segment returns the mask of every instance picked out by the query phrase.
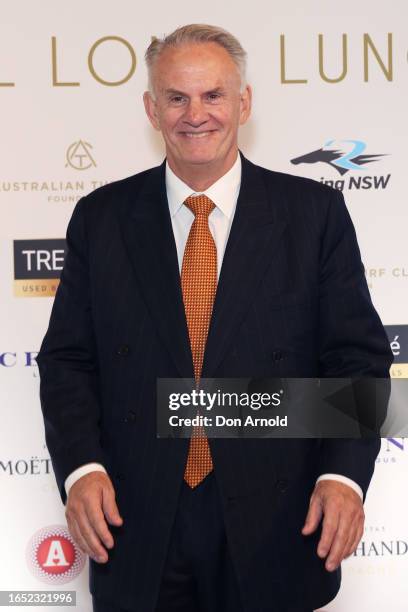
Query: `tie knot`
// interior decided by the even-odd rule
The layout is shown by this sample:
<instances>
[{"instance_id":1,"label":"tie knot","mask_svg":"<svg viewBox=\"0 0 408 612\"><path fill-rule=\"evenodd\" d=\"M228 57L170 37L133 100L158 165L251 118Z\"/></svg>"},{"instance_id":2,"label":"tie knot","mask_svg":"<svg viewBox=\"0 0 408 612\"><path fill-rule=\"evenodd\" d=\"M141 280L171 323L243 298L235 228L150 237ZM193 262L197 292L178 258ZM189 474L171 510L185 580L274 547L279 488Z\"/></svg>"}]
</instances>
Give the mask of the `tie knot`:
<instances>
[{"instance_id":1,"label":"tie knot","mask_svg":"<svg viewBox=\"0 0 408 612\"><path fill-rule=\"evenodd\" d=\"M214 210L215 206L214 202L209 198L205 195L200 195L196 196L190 196L186 199L184 203L193 213L196 217L200 215L208 218L209 214Z\"/></svg>"}]
</instances>

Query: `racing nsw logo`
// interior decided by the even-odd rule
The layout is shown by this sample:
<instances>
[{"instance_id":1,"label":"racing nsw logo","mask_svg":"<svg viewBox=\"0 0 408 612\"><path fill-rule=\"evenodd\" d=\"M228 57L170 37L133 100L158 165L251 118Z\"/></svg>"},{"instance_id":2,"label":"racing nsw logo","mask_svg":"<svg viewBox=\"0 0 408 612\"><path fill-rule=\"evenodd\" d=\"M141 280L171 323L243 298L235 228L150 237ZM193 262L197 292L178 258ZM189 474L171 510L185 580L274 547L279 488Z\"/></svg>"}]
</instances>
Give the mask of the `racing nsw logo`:
<instances>
[{"instance_id":1,"label":"racing nsw logo","mask_svg":"<svg viewBox=\"0 0 408 612\"><path fill-rule=\"evenodd\" d=\"M316 164L323 163L328 165L342 177L349 173L348 182L344 179L334 181L321 177L320 182L330 185L342 190L346 187L350 189L386 189L391 175L365 175L357 174L370 168L372 163L379 161L388 154L382 153L365 153L367 146L364 141L354 140L329 140L320 148L290 160L292 164L296 165L303 164Z\"/></svg>"}]
</instances>

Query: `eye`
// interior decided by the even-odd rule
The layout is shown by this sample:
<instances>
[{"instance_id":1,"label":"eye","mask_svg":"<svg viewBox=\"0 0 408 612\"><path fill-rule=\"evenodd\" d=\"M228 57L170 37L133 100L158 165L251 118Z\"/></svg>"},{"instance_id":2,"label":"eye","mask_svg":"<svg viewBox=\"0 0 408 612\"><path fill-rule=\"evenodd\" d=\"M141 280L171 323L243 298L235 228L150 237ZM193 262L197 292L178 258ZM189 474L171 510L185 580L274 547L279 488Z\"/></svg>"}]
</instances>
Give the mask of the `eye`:
<instances>
[{"instance_id":1,"label":"eye","mask_svg":"<svg viewBox=\"0 0 408 612\"><path fill-rule=\"evenodd\" d=\"M179 105L183 103L185 99L183 96L179 95L175 95L170 98L170 101L172 104Z\"/></svg>"},{"instance_id":2,"label":"eye","mask_svg":"<svg viewBox=\"0 0 408 612\"><path fill-rule=\"evenodd\" d=\"M207 98L211 101L216 101L220 99L221 98L221 94L217 92L210 92L207 96Z\"/></svg>"}]
</instances>

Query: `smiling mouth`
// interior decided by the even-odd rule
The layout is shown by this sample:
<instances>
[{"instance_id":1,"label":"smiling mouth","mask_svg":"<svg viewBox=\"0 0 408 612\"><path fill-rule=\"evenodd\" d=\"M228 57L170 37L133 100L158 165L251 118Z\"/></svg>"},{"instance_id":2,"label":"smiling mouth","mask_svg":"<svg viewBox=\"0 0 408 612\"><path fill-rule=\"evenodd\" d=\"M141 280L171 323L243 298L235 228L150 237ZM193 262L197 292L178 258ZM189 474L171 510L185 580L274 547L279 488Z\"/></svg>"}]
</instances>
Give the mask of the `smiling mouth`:
<instances>
[{"instance_id":1,"label":"smiling mouth","mask_svg":"<svg viewBox=\"0 0 408 612\"><path fill-rule=\"evenodd\" d=\"M208 136L214 132L216 130L209 130L211 131L195 132L181 132L182 136L189 138L202 138Z\"/></svg>"}]
</instances>

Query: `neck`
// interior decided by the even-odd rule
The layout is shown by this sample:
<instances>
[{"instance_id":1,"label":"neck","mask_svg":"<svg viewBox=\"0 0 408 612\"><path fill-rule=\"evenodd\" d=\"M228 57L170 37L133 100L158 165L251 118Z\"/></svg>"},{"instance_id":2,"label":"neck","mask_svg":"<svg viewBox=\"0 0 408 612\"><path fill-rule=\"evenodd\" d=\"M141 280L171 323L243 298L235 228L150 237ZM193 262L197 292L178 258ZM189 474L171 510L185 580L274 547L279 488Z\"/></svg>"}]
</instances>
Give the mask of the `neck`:
<instances>
[{"instance_id":1,"label":"neck","mask_svg":"<svg viewBox=\"0 0 408 612\"><path fill-rule=\"evenodd\" d=\"M232 154L228 160L224 160L222 165L203 164L179 165L174 160L167 156L167 163L176 176L196 192L202 192L206 190L231 169L237 159L238 149L236 149Z\"/></svg>"}]
</instances>

